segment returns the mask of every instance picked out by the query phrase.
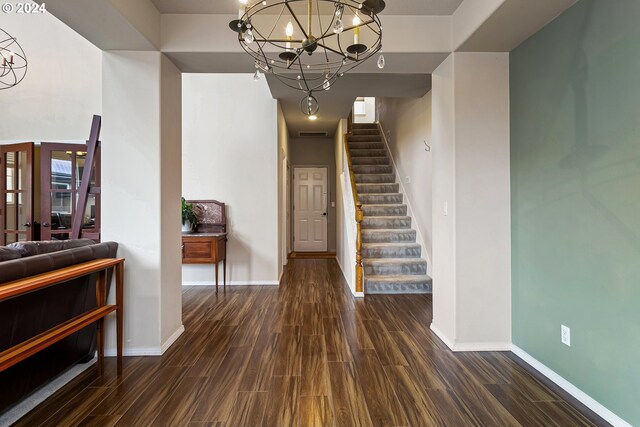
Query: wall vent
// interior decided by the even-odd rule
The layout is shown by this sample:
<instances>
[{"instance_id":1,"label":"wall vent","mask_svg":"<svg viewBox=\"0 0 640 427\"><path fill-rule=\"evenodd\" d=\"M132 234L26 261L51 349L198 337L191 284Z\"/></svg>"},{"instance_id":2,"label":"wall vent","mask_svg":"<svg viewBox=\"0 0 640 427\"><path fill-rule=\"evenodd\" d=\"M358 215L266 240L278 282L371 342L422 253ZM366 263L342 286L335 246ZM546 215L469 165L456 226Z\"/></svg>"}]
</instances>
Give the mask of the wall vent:
<instances>
[{"instance_id":1,"label":"wall vent","mask_svg":"<svg viewBox=\"0 0 640 427\"><path fill-rule=\"evenodd\" d=\"M326 131L300 131L298 134L299 137L315 138L328 137L328 132Z\"/></svg>"}]
</instances>

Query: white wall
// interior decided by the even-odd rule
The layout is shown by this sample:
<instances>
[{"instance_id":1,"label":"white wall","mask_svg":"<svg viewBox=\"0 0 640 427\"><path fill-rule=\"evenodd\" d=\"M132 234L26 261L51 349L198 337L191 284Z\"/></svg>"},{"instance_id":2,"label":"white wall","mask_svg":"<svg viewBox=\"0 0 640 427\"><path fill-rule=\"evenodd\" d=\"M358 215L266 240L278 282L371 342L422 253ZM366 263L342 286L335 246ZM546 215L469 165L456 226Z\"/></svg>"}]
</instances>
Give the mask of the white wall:
<instances>
[{"instance_id":1,"label":"white wall","mask_svg":"<svg viewBox=\"0 0 640 427\"><path fill-rule=\"evenodd\" d=\"M396 167L395 171L405 196L405 201L410 207L410 214L413 227L418 231L419 241L423 247L423 257L429 262L429 272L431 272L432 246L432 153L426 151L425 142L430 146L432 145L432 94L430 92L421 98L377 98L376 103L376 108L378 119L384 130L390 152Z\"/></svg>"},{"instance_id":2,"label":"white wall","mask_svg":"<svg viewBox=\"0 0 640 427\"><path fill-rule=\"evenodd\" d=\"M161 343L167 342L175 332L182 327L182 291L181 287L182 277L181 262L175 262L181 259L181 233L177 224L181 224L181 210L178 206L181 193L182 167L182 73L166 56L162 55L161 60L161 104L160 108L161 124L161 166L160 197L161 227L160 232L162 237L161 258L162 273L161 306Z\"/></svg>"},{"instance_id":3,"label":"white wall","mask_svg":"<svg viewBox=\"0 0 640 427\"><path fill-rule=\"evenodd\" d=\"M376 119L376 98L372 97L364 97L364 114L354 114L353 119L353 123L374 123Z\"/></svg>"},{"instance_id":4,"label":"white wall","mask_svg":"<svg viewBox=\"0 0 640 427\"><path fill-rule=\"evenodd\" d=\"M288 255L290 251L290 239L289 239L291 227L290 223L289 184L289 133L284 115L279 101L278 100L277 111L278 139L278 237L278 264L279 268L278 277L281 278L288 259Z\"/></svg>"},{"instance_id":5,"label":"white wall","mask_svg":"<svg viewBox=\"0 0 640 427\"><path fill-rule=\"evenodd\" d=\"M125 277L125 354L159 354L182 332L180 265L181 267L179 206L180 194L180 72L158 52L103 52L103 105L104 117L102 131L102 237L104 241L112 240L119 243L119 256L126 258ZM114 333L109 333L110 347L114 344Z\"/></svg>"},{"instance_id":6,"label":"white wall","mask_svg":"<svg viewBox=\"0 0 640 427\"><path fill-rule=\"evenodd\" d=\"M456 350L506 350L510 348L511 338L510 165L509 140L509 54L479 53L454 53L435 72L433 78L433 175L434 201L433 205L434 317L432 327L449 346Z\"/></svg>"},{"instance_id":7,"label":"white wall","mask_svg":"<svg viewBox=\"0 0 640 427\"><path fill-rule=\"evenodd\" d=\"M183 196L188 199L213 199L226 203L229 239L227 249L227 280L237 284L278 284L280 259L278 228L278 136L277 101L272 98L265 79L254 82L251 74L184 74L183 80ZM212 284L214 280L213 265L189 265L183 267L183 284Z\"/></svg>"},{"instance_id":8,"label":"white wall","mask_svg":"<svg viewBox=\"0 0 640 427\"><path fill-rule=\"evenodd\" d=\"M347 122L344 118L339 123L335 136L336 184L336 258L345 279L353 294L360 298L365 295L362 293L356 293L355 288L356 283L355 272L355 258L356 236L355 209L346 154L346 148L344 144L344 134L347 130Z\"/></svg>"},{"instance_id":9,"label":"white wall","mask_svg":"<svg viewBox=\"0 0 640 427\"><path fill-rule=\"evenodd\" d=\"M24 80L18 85L10 89L0 91L0 109L2 116L0 123L0 142L33 141L83 141L88 139L92 115L102 113L101 68L101 51L50 14L12 14L0 13L0 27L18 39L26 54L28 61L28 71Z\"/></svg>"}]
</instances>

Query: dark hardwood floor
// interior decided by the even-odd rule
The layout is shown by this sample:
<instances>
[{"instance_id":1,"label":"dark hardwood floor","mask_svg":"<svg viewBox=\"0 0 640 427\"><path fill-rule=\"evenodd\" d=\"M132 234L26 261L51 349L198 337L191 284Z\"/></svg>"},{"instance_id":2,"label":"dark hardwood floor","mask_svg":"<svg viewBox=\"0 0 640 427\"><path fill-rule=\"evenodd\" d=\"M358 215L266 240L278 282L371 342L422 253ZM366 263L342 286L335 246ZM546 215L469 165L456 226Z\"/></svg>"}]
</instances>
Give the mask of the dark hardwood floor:
<instances>
[{"instance_id":1,"label":"dark hardwood floor","mask_svg":"<svg viewBox=\"0 0 640 427\"><path fill-rule=\"evenodd\" d=\"M230 287L216 295L213 288L185 288L183 301L185 333L162 357L126 357L123 375L117 378L114 360L108 359L105 377L99 378L95 368L90 368L19 421L20 426L216 426L220 427L261 426L420 426L589 426L606 424L553 385L527 369L511 353L452 353L430 332L431 296L377 296L355 301L346 288L335 260L291 260L281 287Z\"/></svg>"}]
</instances>

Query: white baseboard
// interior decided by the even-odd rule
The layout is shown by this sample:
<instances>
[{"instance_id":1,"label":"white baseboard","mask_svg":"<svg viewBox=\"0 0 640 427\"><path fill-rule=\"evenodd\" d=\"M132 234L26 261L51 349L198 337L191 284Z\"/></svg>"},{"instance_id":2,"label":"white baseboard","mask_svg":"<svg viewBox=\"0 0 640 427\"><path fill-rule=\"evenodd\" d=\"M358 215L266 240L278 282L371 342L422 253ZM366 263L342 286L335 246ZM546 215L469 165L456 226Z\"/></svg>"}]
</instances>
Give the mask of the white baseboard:
<instances>
[{"instance_id":1,"label":"white baseboard","mask_svg":"<svg viewBox=\"0 0 640 427\"><path fill-rule=\"evenodd\" d=\"M432 322L430 326L431 331L433 331L437 337L441 339L452 351L454 347L454 343L450 341L442 331L435 326L434 322Z\"/></svg>"},{"instance_id":2,"label":"white baseboard","mask_svg":"<svg viewBox=\"0 0 640 427\"><path fill-rule=\"evenodd\" d=\"M182 325L159 347L125 347L123 350L123 356L129 357L132 356L161 356L165 351L169 349L174 342L183 334L185 330L184 325ZM105 350L105 357L117 357L117 350L114 348L109 348Z\"/></svg>"},{"instance_id":3,"label":"white baseboard","mask_svg":"<svg viewBox=\"0 0 640 427\"><path fill-rule=\"evenodd\" d=\"M452 341L431 322L430 329L454 352L480 352L503 351L511 351L512 345L510 342L499 342L465 343L456 343Z\"/></svg>"},{"instance_id":4,"label":"white baseboard","mask_svg":"<svg viewBox=\"0 0 640 427\"><path fill-rule=\"evenodd\" d=\"M185 329L184 325L180 325L180 326L161 346L161 354L164 354L175 342L185 331Z\"/></svg>"},{"instance_id":5,"label":"white baseboard","mask_svg":"<svg viewBox=\"0 0 640 427\"><path fill-rule=\"evenodd\" d=\"M127 357L134 356L162 356L162 351L160 347L151 347L137 348L133 347L127 348L125 347L123 350L123 356ZM117 357L117 352L115 348L111 349L105 349L105 357Z\"/></svg>"},{"instance_id":6,"label":"white baseboard","mask_svg":"<svg viewBox=\"0 0 640 427\"><path fill-rule=\"evenodd\" d=\"M507 342L489 342L487 343L459 343L455 344L453 351L456 352L496 352L511 351L511 343Z\"/></svg>"},{"instance_id":7,"label":"white baseboard","mask_svg":"<svg viewBox=\"0 0 640 427\"><path fill-rule=\"evenodd\" d=\"M514 344L511 347L511 351L517 356L568 393L579 401L591 410L611 424L616 427L631 427L631 425L571 383L567 380Z\"/></svg>"},{"instance_id":8,"label":"white baseboard","mask_svg":"<svg viewBox=\"0 0 640 427\"><path fill-rule=\"evenodd\" d=\"M280 282L278 281L227 281L227 286L279 286ZM215 281L203 281L201 282L182 282L182 286L215 286ZM222 281L219 282L219 287L222 287L223 285Z\"/></svg>"},{"instance_id":9,"label":"white baseboard","mask_svg":"<svg viewBox=\"0 0 640 427\"><path fill-rule=\"evenodd\" d=\"M357 298L364 298L365 296L364 292L353 292L354 297Z\"/></svg>"}]
</instances>

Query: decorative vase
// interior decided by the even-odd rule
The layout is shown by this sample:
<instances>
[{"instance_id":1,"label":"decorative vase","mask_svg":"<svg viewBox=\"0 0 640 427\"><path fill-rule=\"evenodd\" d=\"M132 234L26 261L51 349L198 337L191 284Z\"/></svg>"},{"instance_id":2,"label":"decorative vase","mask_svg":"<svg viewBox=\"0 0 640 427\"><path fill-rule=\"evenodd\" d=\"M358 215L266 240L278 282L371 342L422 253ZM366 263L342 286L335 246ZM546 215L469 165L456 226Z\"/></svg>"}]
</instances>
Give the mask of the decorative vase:
<instances>
[{"instance_id":1,"label":"decorative vase","mask_svg":"<svg viewBox=\"0 0 640 427\"><path fill-rule=\"evenodd\" d=\"M189 222L191 221L185 221L182 225L182 233L187 234L189 234L193 232L193 228L191 223Z\"/></svg>"}]
</instances>

